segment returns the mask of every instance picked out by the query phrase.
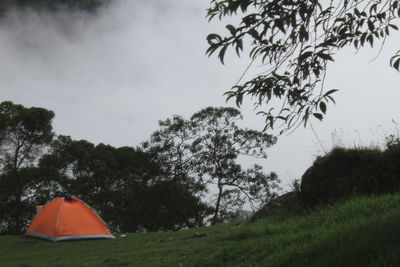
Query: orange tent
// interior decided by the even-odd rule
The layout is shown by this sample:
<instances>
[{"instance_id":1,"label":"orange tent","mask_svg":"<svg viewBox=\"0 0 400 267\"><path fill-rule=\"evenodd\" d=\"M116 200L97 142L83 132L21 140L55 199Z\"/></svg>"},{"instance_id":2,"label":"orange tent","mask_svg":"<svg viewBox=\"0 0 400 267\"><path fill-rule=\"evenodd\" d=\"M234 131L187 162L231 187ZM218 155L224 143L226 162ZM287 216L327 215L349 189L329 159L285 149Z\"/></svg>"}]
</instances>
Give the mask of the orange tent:
<instances>
[{"instance_id":1,"label":"orange tent","mask_svg":"<svg viewBox=\"0 0 400 267\"><path fill-rule=\"evenodd\" d=\"M41 210L37 214L33 219L30 226L25 234L26 235L46 239L54 242L63 240L82 239L107 238L114 238L104 221L87 205L85 203L74 196L70 197L60 197L55 199L49 203Z\"/></svg>"}]
</instances>

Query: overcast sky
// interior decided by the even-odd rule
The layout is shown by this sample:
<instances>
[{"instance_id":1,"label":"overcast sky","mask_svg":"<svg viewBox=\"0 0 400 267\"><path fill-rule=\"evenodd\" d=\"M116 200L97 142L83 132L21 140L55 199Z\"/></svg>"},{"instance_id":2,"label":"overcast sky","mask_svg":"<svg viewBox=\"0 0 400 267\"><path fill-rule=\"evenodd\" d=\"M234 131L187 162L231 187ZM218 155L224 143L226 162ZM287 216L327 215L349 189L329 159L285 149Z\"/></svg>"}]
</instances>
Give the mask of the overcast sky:
<instances>
[{"instance_id":1,"label":"overcast sky","mask_svg":"<svg viewBox=\"0 0 400 267\"><path fill-rule=\"evenodd\" d=\"M205 16L209 1L162 0L157 1L121 0L102 10L95 16L76 14L39 15L32 12L12 11L0 25L0 101L9 100L25 106L40 106L54 111L56 115L53 125L57 134L69 135L75 139L85 139L94 143L103 143L115 146L136 146L148 138L153 131L157 129L158 121L176 114L187 117L204 107L230 105L235 103L226 103L223 95L238 79L249 62L246 58L240 59L229 53L223 67L215 57L207 58L204 53L207 48L206 37L208 33L223 31L224 23L208 23ZM316 157L336 144L353 145L382 145L386 135L397 132L400 126L399 100L399 73L389 67L389 59L399 48L400 38L398 33L393 33L380 56L374 62L368 63L376 55L377 50L368 49L360 51L356 56L351 49L342 51L329 67L325 87L341 89L335 96L337 106L328 106L328 114L322 123L313 120L314 133L311 128L300 128L294 133L280 137L277 145L270 149L269 159L260 162L266 171L276 171L286 186L292 179L300 178ZM242 110L245 118L244 126L259 130L263 129L263 118L255 115L252 109L251 100L247 99ZM245 164L255 163L246 159Z\"/></svg>"}]
</instances>

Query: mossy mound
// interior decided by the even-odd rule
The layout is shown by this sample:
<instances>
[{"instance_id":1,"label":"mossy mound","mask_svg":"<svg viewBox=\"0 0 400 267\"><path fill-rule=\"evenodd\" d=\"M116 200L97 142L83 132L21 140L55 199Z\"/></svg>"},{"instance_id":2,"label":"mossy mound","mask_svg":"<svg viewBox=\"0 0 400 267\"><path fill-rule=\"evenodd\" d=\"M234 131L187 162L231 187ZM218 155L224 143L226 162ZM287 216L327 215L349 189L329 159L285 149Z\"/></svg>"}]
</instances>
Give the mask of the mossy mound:
<instances>
[{"instance_id":1,"label":"mossy mound","mask_svg":"<svg viewBox=\"0 0 400 267\"><path fill-rule=\"evenodd\" d=\"M331 152L324 156L317 158L313 164L304 174L301 181L301 199L306 206L312 206L330 204L355 196L362 195L371 195L387 193L391 193L399 191L400 179L400 173L397 167L400 163L400 150L388 150L383 151L379 149L367 148L346 149L344 148L335 148Z\"/></svg>"}]
</instances>

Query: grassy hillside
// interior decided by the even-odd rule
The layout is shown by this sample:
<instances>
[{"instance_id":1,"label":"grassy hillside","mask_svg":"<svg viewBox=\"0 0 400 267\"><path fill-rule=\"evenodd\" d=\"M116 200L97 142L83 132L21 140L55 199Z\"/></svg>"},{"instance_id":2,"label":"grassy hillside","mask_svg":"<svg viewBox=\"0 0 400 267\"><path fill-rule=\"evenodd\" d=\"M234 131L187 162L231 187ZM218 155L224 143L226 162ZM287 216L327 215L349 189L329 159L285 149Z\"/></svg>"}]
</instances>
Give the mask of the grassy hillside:
<instances>
[{"instance_id":1,"label":"grassy hillside","mask_svg":"<svg viewBox=\"0 0 400 267\"><path fill-rule=\"evenodd\" d=\"M242 222L170 233L127 234L124 238L118 233L116 240L103 240L73 241L56 243L17 236L0 236L0 266L7 266L174 266L400 266L400 194L396 195L368 198L359 198L346 203L323 209L304 215L279 215L250 224Z\"/></svg>"}]
</instances>

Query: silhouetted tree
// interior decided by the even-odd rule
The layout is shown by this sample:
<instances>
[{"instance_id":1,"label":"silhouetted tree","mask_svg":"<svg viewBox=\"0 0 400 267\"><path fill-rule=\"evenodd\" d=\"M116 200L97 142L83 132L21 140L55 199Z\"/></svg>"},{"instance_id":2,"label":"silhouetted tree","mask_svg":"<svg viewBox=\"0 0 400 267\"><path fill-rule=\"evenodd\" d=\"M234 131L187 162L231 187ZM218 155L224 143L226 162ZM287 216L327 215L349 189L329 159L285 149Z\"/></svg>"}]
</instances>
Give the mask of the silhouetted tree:
<instances>
[{"instance_id":1,"label":"silhouetted tree","mask_svg":"<svg viewBox=\"0 0 400 267\"><path fill-rule=\"evenodd\" d=\"M268 134L253 130L239 128L236 123L242 119L240 111L234 108L220 107L221 108L209 107L194 114L191 118L197 136L199 136L195 142L198 147L199 152L194 161L197 171L200 176L206 183L216 185L217 191L212 222L215 223L224 219L221 213L221 203L224 203L224 213L230 216L233 212L227 212L232 206L240 207L243 203L237 199L247 199L251 205L264 203L274 196L274 189L276 189L278 184L278 179L276 173L265 174L262 170L262 166L256 165L246 170L242 169L241 165L237 162L239 155L263 158L267 157L266 150L271 146L276 143L276 138Z\"/></svg>"},{"instance_id":2,"label":"silhouetted tree","mask_svg":"<svg viewBox=\"0 0 400 267\"><path fill-rule=\"evenodd\" d=\"M34 214L34 204L43 204L65 192L73 193L87 202L99 212L115 231L124 231L175 230L187 227L202 226L210 211L209 206L202 202L196 185L190 180L182 179L182 175L170 176L169 166L158 151L147 152L129 147L116 148L112 146L101 144L95 145L85 140L76 141L67 136L58 136L54 141L51 123L55 113L42 108L28 108L8 102L1 102L0 107L0 232L17 233L23 230Z\"/></svg>"},{"instance_id":3,"label":"silhouetted tree","mask_svg":"<svg viewBox=\"0 0 400 267\"><path fill-rule=\"evenodd\" d=\"M242 206L246 199L252 204L264 202L273 196L273 190L277 185L277 177L273 172L269 175L264 174L261 167L256 165L245 171L237 161L239 155L248 155L266 158L265 150L275 143L276 139L270 135L252 130L241 129L235 123L242 118L239 110L232 108L215 108L209 107L193 115L189 121L179 116L175 116L171 119L160 121L160 130L154 132L148 142L143 143L144 149L155 154L167 176L171 180L185 181L194 188L193 192L199 195L204 194L210 189L212 184L216 185L218 192L215 199L212 222L215 223L231 216ZM221 203L223 203L223 211L221 214Z\"/></svg>"},{"instance_id":4,"label":"silhouetted tree","mask_svg":"<svg viewBox=\"0 0 400 267\"><path fill-rule=\"evenodd\" d=\"M18 233L22 229L28 220L27 215L32 204L32 193L39 184L45 189L50 185L49 181L42 180L40 173L35 168L37 161L53 139L53 134L51 122L54 116L53 112L45 109L36 107L28 108L7 101L0 103L0 228L4 228L2 231Z\"/></svg>"},{"instance_id":5,"label":"silhouetted tree","mask_svg":"<svg viewBox=\"0 0 400 267\"><path fill-rule=\"evenodd\" d=\"M200 226L208 207L202 203L198 197L194 196L184 183L165 179L159 164L151 154L129 147L123 147L117 148L103 144L95 145L85 140L75 141L66 136L59 136L57 140L53 143L51 152L42 158L40 166L51 177L60 181L64 190L77 195L97 210L110 225L112 229L125 232L167 230L176 230L185 227Z\"/></svg>"},{"instance_id":6,"label":"silhouetted tree","mask_svg":"<svg viewBox=\"0 0 400 267\"><path fill-rule=\"evenodd\" d=\"M187 189L191 191L195 194L200 195L206 190L204 183L196 178L196 170L193 161L200 151L195 141L198 136L196 135L193 123L179 116L176 115L169 119L159 122L160 129L152 133L150 140L142 143L142 148L146 151L152 154L162 170L165 181L187 184Z\"/></svg>"},{"instance_id":7,"label":"silhouetted tree","mask_svg":"<svg viewBox=\"0 0 400 267\"><path fill-rule=\"evenodd\" d=\"M212 208L202 201L200 197L196 196L192 191L188 190L188 187L184 182L159 181L145 188L139 192L140 196L139 198L140 202L138 211L130 214L137 217L135 220L140 222L139 228L133 230L137 231L143 229L149 231L163 231L178 230L184 228L188 228L204 226L206 222L206 218L211 214Z\"/></svg>"}]
</instances>

